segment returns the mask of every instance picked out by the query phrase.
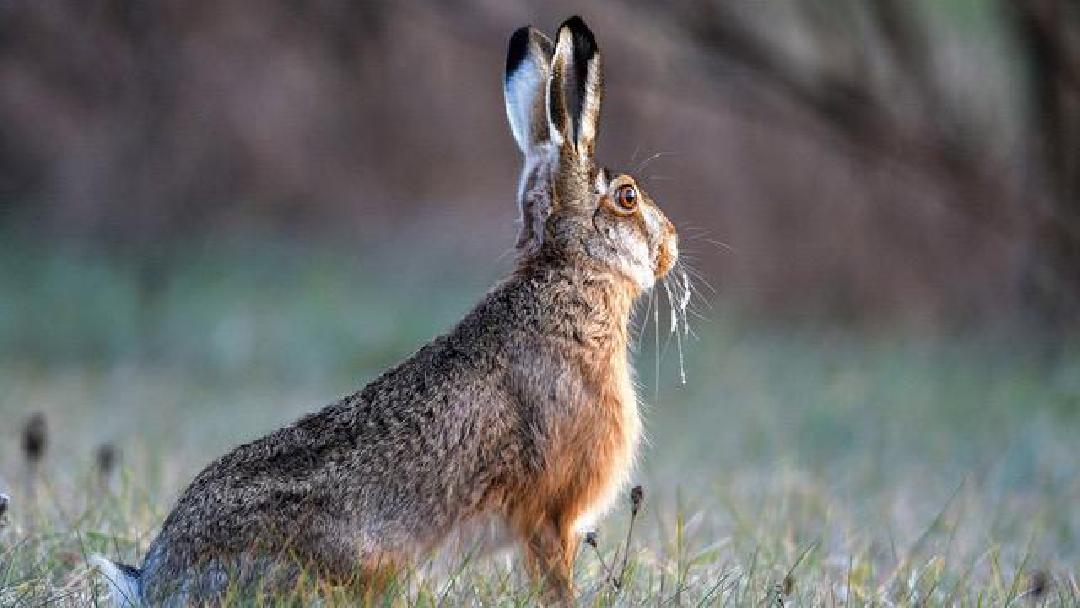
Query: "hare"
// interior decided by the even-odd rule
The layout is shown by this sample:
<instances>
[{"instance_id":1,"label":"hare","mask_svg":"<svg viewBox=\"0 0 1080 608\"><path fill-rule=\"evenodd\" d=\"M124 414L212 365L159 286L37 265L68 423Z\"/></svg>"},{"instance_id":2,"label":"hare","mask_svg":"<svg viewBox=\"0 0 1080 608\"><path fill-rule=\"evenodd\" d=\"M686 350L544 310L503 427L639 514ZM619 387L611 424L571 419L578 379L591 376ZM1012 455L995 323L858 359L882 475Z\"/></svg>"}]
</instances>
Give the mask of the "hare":
<instances>
[{"instance_id":1,"label":"hare","mask_svg":"<svg viewBox=\"0 0 1080 608\"><path fill-rule=\"evenodd\" d=\"M360 580L375 584L436 548L455 529L483 518L496 518L522 547L526 565L552 602L572 602L572 567L580 533L609 507L629 477L642 430L628 353L630 314L635 301L671 269L678 255L676 230L632 176L596 166L594 155L603 85L601 58L592 33L579 16L562 23L555 42L529 26L515 31L510 40L503 89L512 134L525 159L517 195L521 216L515 267L450 332L438 337L356 393L271 434L236 448L204 469L179 498L139 568L93 557L109 580L116 604L178 605L219 602L226 589L281 589L305 575L329 584Z\"/></svg>"}]
</instances>

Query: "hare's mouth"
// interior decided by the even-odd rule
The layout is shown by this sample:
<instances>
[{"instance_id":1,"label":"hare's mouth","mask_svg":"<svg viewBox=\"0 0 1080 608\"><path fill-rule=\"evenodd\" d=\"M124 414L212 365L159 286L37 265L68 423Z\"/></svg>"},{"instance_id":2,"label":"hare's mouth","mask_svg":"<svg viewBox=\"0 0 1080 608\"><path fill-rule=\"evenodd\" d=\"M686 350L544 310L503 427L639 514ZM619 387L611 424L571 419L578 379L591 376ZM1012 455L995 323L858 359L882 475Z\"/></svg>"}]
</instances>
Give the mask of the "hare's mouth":
<instances>
[{"instance_id":1,"label":"hare's mouth","mask_svg":"<svg viewBox=\"0 0 1080 608\"><path fill-rule=\"evenodd\" d=\"M678 258L678 252L677 239L673 236L669 236L662 241L657 249L654 266L655 275L657 279L663 278L674 266Z\"/></svg>"}]
</instances>

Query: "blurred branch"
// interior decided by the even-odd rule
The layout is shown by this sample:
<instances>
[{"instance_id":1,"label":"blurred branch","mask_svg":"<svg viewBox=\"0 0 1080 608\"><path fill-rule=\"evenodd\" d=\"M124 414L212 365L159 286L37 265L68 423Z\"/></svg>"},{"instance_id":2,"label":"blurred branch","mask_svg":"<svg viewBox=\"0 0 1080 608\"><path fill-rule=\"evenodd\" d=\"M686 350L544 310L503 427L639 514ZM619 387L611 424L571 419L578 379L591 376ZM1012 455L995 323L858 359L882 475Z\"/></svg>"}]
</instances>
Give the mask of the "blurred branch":
<instances>
[{"instance_id":1,"label":"blurred branch","mask_svg":"<svg viewBox=\"0 0 1080 608\"><path fill-rule=\"evenodd\" d=\"M1022 49L1028 75L1027 90L1030 128L1033 135L1032 166L1037 168L1037 178L1044 181L1049 209L1036 224L1038 244L1032 274L1038 304L1055 324L1072 323L1080 316L1080 5L1062 0L1007 0L1005 13Z\"/></svg>"},{"instance_id":2,"label":"blurred branch","mask_svg":"<svg viewBox=\"0 0 1080 608\"><path fill-rule=\"evenodd\" d=\"M1006 172L982 140L971 109L936 72L940 51L933 46L928 23L916 4L897 0L839 1L820 6L808 0L799 3L798 33L816 44L817 65L783 47L784 35L779 23L756 24L745 7L715 0L696 0L675 13L674 22L688 34L716 81L729 82L740 73L803 109L855 147L862 157L897 162L932 176L950 192L947 205L975 223L1011 238L1034 226L1036 233L1029 239L1034 252L1028 274L1037 291L1041 317L1058 327L1063 322L1073 327L1080 318L1080 4L1067 0L1005 0L1001 17L1006 28L1014 33L1026 70L1030 141L1035 142L1034 149L1018 150L1019 172Z\"/></svg>"},{"instance_id":3,"label":"blurred branch","mask_svg":"<svg viewBox=\"0 0 1080 608\"><path fill-rule=\"evenodd\" d=\"M722 82L730 79L732 65L748 73L752 80L778 92L798 106L806 109L868 157L891 160L937 176L939 181L956 192L950 199L951 207L977 223L1003 234L1015 233L1017 220L1008 213L1009 205L995 204L1004 190L998 186L992 160L980 151L979 143L963 136L977 130L959 127L962 112L947 105L933 71L932 50L924 27L911 5L893 0L872 0L866 4L865 19L871 38L881 41L874 49L903 79L888 89L905 91L919 111L913 116L900 116L895 101L878 91L874 80L862 71L866 60L856 55L836 64L809 68L768 39L769 34L757 31L728 4L711 0L698 0L674 17L681 28L688 32L709 67ZM838 32L821 30L823 20L806 19L801 23L813 40L827 41L831 48L844 48L853 55L869 52L862 40L846 45L831 40Z\"/></svg>"}]
</instances>

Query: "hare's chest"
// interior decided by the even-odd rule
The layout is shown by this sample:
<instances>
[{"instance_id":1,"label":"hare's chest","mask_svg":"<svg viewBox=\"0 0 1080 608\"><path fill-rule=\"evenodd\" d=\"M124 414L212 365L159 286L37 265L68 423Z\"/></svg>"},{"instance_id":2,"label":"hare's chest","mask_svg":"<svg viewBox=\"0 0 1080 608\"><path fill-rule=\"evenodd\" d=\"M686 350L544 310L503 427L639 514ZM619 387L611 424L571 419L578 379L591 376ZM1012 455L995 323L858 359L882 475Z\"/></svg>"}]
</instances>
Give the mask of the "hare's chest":
<instances>
[{"instance_id":1,"label":"hare's chest","mask_svg":"<svg viewBox=\"0 0 1080 608\"><path fill-rule=\"evenodd\" d=\"M616 368L616 375L601 406L607 409L608 423L603 436L597 438L597 444L592 463L595 468L591 473L593 479L585 509L575 522L575 528L580 531L586 531L592 528L601 517L611 509L621 491L629 481L642 432L642 424L636 395L629 366L623 365Z\"/></svg>"}]
</instances>

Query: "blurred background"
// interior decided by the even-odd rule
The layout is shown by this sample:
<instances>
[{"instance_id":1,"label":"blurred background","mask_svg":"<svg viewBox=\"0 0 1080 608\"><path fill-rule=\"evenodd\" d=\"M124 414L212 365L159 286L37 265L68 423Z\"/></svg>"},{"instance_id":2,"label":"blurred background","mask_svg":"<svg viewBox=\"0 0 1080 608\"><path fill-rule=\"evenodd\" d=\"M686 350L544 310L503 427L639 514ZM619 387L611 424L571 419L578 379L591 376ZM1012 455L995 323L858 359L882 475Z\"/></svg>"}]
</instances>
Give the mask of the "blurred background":
<instances>
[{"instance_id":1,"label":"blurred background","mask_svg":"<svg viewBox=\"0 0 1080 608\"><path fill-rule=\"evenodd\" d=\"M1080 5L1067 0L793 0L781 2L598 0L589 2L265 0L128 2L39 0L0 3L0 413L6 418L0 487L18 478L17 426L31 411L45 411L58 439L54 467L81 470L95 444L111 441L164 497L152 503L157 514L209 456L352 390L454 322L510 264L519 158L506 122L500 85L506 44L512 30L528 22L550 32L568 15L582 13L604 52L607 81L598 156L608 166L636 172L681 231L686 259L696 268L693 335L677 355L663 313L656 324L641 317L639 364L654 439L642 469L654 487L676 486L696 469L713 476L730 513L814 486L840 504L852 529L880 520L911 541L962 486L985 519L969 533L975 554L987 538L1028 538L1027 524L1038 522L1043 559L1076 564L1080 535L1077 431L1080 412ZM739 518L719 515L705 524L717 538ZM871 532L867 551L887 562L886 541ZM778 507L776 523L803 520Z\"/></svg>"},{"instance_id":2,"label":"blurred background","mask_svg":"<svg viewBox=\"0 0 1080 608\"><path fill-rule=\"evenodd\" d=\"M134 267L144 306L151 306L188 244L257 236L340 245L353 252L392 242L400 254L432 243L497 256L511 244L518 157L504 118L500 75L509 31L526 22L551 30L568 14L583 11L603 42L608 82L599 157L613 168L637 169L686 233L704 233L724 246L700 246L697 262L725 299L769 316L952 327L1015 318L1075 326L1080 272L1080 9L1066 0L866 0L804 0L778 3L601 1L596 3L454 2L133 2L5 2L0 16L0 220L7 241L72 245Z\"/></svg>"}]
</instances>

